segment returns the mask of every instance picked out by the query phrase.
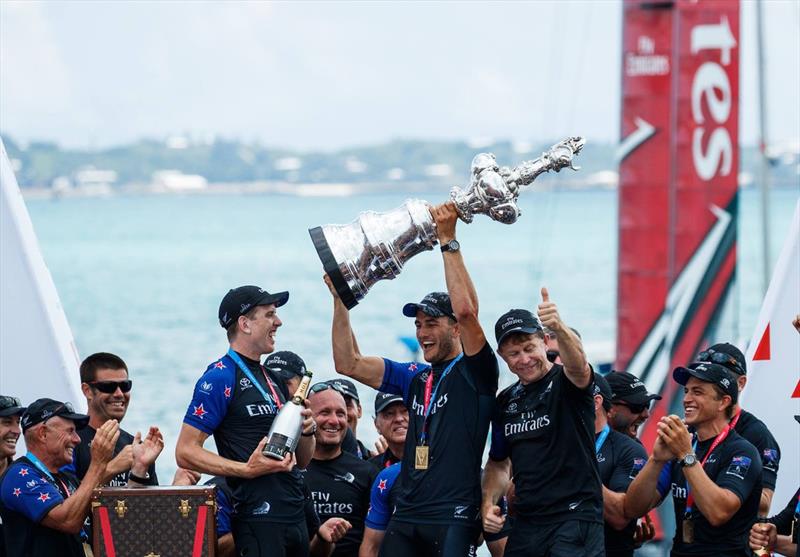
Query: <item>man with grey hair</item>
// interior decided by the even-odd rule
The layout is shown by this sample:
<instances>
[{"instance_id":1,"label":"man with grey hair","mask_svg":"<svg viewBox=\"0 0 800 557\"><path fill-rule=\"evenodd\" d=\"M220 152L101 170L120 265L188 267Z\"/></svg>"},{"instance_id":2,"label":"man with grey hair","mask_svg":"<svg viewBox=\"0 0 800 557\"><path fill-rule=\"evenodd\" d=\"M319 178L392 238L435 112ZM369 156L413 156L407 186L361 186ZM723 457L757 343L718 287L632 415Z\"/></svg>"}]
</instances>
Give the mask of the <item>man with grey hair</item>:
<instances>
[{"instance_id":1,"label":"man with grey hair","mask_svg":"<svg viewBox=\"0 0 800 557\"><path fill-rule=\"evenodd\" d=\"M76 413L70 404L44 398L29 405L21 421L28 453L14 462L7 471L0 484L0 514L7 529L6 548L9 557L84 556L81 530L88 513L93 489L107 480L107 466L119 435L119 423L110 419L98 428L91 449L91 462L82 483L69 473L60 472L60 468L72 462L73 452L81 440L76 431L88 423L88 416Z\"/></svg>"}]
</instances>

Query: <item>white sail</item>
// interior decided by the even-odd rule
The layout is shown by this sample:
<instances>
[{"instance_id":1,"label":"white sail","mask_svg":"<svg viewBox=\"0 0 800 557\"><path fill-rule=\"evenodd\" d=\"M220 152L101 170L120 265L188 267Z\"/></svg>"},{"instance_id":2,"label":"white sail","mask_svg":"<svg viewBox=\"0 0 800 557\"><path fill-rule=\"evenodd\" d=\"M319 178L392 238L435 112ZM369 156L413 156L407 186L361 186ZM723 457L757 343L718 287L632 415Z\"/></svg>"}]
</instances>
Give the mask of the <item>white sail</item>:
<instances>
[{"instance_id":1,"label":"white sail","mask_svg":"<svg viewBox=\"0 0 800 557\"><path fill-rule=\"evenodd\" d=\"M26 207L3 143L0 138L0 394L20 397L24 405L42 396L71 402L78 408L85 408L85 400L80 391L79 358L71 331L50 273L45 263Z\"/></svg>"},{"instance_id":2,"label":"white sail","mask_svg":"<svg viewBox=\"0 0 800 557\"><path fill-rule=\"evenodd\" d=\"M790 323L800 311L800 200L798 200L793 219L770 282L747 353L748 383L742 394L742 406L764 421L778 441L781 449L781 463L772 508L773 512L784 507L798 487L798 463L800 459L800 425L792 417L800 414L800 336Z\"/></svg>"}]
</instances>

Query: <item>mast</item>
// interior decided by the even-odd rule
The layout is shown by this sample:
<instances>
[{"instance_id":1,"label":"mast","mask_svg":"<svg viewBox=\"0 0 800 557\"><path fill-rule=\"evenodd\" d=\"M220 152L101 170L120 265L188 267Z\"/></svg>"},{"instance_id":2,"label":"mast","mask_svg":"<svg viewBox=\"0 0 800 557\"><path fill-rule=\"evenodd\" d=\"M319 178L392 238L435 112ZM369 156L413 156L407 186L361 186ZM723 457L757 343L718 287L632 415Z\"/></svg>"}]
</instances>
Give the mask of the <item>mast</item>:
<instances>
[{"instance_id":1,"label":"mast","mask_svg":"<svg viewBox=\"0 0 800 557\"><path fill-rule=\"evenodd\" d=\"M769 208L769 162L766 151L768 137L767 133L766 104L766 84L763 36L763 0L756 0L757 52L759 103L759 149L761 157L760 172L762 243L763 262L762 269L762 293L765 295L769 284L770 274Z\"/></svg>"}]
</instances>

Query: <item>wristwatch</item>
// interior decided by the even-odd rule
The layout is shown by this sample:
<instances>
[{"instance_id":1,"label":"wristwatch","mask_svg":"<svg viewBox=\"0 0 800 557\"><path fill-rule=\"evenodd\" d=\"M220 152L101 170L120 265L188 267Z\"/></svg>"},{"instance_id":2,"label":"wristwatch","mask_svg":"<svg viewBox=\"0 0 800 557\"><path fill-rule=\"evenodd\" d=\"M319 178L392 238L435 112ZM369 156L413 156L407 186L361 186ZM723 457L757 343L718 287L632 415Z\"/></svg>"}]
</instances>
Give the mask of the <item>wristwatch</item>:
<instances>
[{"instance_id":1,"label":"wristwatch","mask_svg":"<svg viewBox=\"0 0 800 557\"><path fill-rule=\"evenodd\" d=\"M695 453L691 452L683 457L680 462L685 467L691 467L697 463L697 458Z\"/></svg>"},{"instance_id":2,"label":"wristwatch","mask_svg":"<svg viewBox=\"0 0 800 557\"><path fill-rule=\"evenodd\" d=\"M455 252L460 250L460 244L457 240L453 239L446 243L441 246L441 252Z\"/></svg>"},{"instance_id":3,"label":"wristwatch","mask_svg":"<svg viewBox=\"0 0 800 557\"><path fill-rule=\"evenodd\" d=\"M301 433L302 436L307 437L313 436L316 433L317 429L317 425L315 421L312 426L311 432L308 433L302 432Z\"/></svg>"}]
</instances>

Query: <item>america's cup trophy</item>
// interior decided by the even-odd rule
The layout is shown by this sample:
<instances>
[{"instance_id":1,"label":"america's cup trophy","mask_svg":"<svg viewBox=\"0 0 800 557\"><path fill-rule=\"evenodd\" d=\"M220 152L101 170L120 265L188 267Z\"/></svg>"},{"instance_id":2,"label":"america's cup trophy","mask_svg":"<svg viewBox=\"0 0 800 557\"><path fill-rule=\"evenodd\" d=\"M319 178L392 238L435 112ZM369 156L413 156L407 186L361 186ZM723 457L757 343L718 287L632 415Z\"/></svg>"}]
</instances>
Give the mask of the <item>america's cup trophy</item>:
<instances>
[{"instance_id":1,"label":"america's cup trophy","mask_svg":"<svg viewBox=\"0 0 800 557\"><path fill-rule=\"evenodd\" d=\"M327 225L308 229L317 253L340 298L348 309L354 307L377 281L398 276L407 260L421 252L433 249L437 242L434 223L425 200L409 199L402 206L387 212L366 211L348 225ZM498 167L494 154L482 153L475 156L471 164L471 184L466 190L454 186L449 194L462 221L471 223L475 214L487 214L491 219L507 224L513 224L521 214L516 202L521 190L542 174L551 170L557 172L566 167L578 170L572 161L585 145L585 138L570 137L554 145L537 159L526 161L513 168Z\"/></svg>"}]
</instances>

